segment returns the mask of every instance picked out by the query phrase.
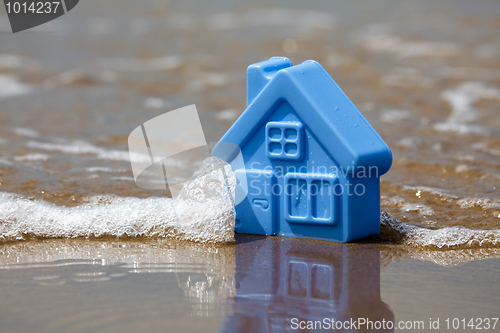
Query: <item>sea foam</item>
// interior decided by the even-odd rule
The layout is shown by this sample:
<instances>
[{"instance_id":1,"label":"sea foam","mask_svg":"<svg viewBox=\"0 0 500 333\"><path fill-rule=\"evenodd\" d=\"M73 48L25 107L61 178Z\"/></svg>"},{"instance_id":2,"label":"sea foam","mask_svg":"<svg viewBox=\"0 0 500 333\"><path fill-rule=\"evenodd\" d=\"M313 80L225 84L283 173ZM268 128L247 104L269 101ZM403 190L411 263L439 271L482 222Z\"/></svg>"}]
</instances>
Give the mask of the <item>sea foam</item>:
<instances>
[{"instance_id":1,"label":"sea foam","mask_svg":"<svg viewBox=\"0 0 500 333\"><path fill-rule=\"evenodd\" d=\"M382 236L399 243L413 247L441 249L456 249L479 248L488 248L499 247L500 243L500 230L476 230L460 227L447 227L435 230L423 228L403 222L391 216L384 211L381 211L381 226L386 229Z\"/></svg>"},{"instance_id":2,"label":"sea foam","mask_svg":"<svg viewBox=\"0 0 500 333\"><path fill-rule=\"evenodd\" d=\"M0 241L20 240L34 237L45 238L154 237L169 238L207 243L234 243L235 206L234 202L236 178L229 164L215 157L210 157L205 160L200 168L184 186L175 199L158 197L143 198L121 197L102 198L90 197L87 203L76 207L62 207L42 201L30 200L15 194L4 193L0 195ZM449 227L433 230L404 223L382 211L381 213L382 239L392 243L406 245L413 248L436 249L461 249L500 248L500 230L475 230L459 227Z\"/></svg>"},{"instance_id":3,"label":"sea foam","mask_svg":"<svg viewBox=\"0 0 500 333\"><path fill-rule=\"evenodd\" d=\"M236 179L229 164L215 157L206 159L200 168L184 186L178 197L174 199L155 197L145 199L135 198L118 198L108 204L87 204L75 207L62 207L41 201L34 201L11 194L4 194L0 201L0 241L19 240L34 237L49 238L104 237L108 236L123 237L164 237L208 243L228 243L234 241L234 223L235 219L234 194Z\"/></svg>"}]
</instances>

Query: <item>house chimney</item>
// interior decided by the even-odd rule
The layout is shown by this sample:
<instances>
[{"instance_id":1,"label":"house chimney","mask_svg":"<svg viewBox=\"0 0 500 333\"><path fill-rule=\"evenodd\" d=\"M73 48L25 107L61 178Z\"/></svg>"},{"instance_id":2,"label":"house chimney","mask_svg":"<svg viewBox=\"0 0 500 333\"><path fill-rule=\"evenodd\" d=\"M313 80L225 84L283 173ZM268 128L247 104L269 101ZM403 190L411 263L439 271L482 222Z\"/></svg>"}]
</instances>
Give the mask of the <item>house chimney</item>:
<instances>
[{"instance_id":1,"label":"house chimney","mask_svg":"<svg viewBox=\"0 0 500 333\"><path fill-rule=\"evenodd\" d=\"M276 73L280 70L292 66L291 62L288 58L284 57L273 57L269 59L269 60L254 64L250 65L247 69L247 106L251 104L252 102L267 84Z\"/></svg>"}]
</instances>

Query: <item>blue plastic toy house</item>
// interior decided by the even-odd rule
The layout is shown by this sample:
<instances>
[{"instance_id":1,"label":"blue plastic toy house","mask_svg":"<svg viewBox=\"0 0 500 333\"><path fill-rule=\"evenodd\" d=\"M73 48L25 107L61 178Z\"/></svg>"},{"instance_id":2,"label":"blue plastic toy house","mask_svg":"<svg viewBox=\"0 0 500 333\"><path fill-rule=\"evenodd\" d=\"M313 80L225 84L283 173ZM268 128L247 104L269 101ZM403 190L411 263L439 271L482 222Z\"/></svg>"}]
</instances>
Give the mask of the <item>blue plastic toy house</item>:
<instances>
[{"instance_id":1,"label":"blue plastic toy house","mask_svg":"<svg viewBox=\"0 0 500 333\"><path fill-rule=\"evenodd\" d=\"M236 218L235 231L240 233L315 238L347 242L380 232L380 177L390 169L392 162L392 153L387 145L320 64L314 61L307 61L294 67L288 58L274 57L269 60L251 65L247 71L247 109L222 138L220 142L230 142L239 146L244 160L244 169L236 170L237 177L245 172L247 196L236 207Z\"/></svg>"}]
</instances>

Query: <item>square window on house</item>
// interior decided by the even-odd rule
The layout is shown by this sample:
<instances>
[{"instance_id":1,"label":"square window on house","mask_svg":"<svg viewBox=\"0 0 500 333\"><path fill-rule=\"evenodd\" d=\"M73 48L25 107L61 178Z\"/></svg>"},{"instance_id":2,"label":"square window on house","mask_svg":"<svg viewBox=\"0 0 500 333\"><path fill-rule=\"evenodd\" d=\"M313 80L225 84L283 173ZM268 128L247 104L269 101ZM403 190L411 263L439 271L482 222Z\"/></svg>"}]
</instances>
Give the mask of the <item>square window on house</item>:
<instances>
[{"instance_id":1,"label":"square window on house","mask_svg":"<svg viewBox=\"0 0 500 333\"><path fill-rule=\"evenodd\" d=\"M338 221L338 195L336 194L338 181L338 177L332 175L292 173L287 173L284 180L285 212L285 219L292 223L319 224L335 225Z\"/></svg>"},{"instance_id":2,"label":"square window on house","mask_svg":"<svg viewBox=\"0 0 500 333\"><path fill-rule=\"evenodd\" d=\"M303 159L305 147L304 149L303 127L301 123L297 122L270 122L266 124L266 154L269 158L279 160L288 160L299 161Z\"/></svg>"}]
</instances>

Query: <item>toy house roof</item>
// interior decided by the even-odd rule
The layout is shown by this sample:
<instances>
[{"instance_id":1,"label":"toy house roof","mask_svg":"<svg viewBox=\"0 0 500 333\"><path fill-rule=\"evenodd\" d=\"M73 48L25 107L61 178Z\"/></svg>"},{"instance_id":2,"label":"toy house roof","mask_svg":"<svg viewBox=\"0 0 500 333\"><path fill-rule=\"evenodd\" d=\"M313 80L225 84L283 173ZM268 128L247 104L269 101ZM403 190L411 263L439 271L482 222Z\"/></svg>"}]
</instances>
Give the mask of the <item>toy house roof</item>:
<instances>
[{"instance_id":1,"label":"toy house roof","mask_svg":"<svg viewBox=\"0 0 500 333\"><path fill-rule=\"evenodd\" d=\"M315 136L338 164L345 170L362 167L378 167L378 175L386 174L392 163L392 154L388 146L335 82L319 63L309 60L294 67L287 58L272 58L269 60L249 66L247 73L248 77L247 98L248 107L221 139L220 142L231 142L243 148L261 126L264 126L268 118L281 103L287 101L303 122Z\"/></svg>"}]
</instances>

